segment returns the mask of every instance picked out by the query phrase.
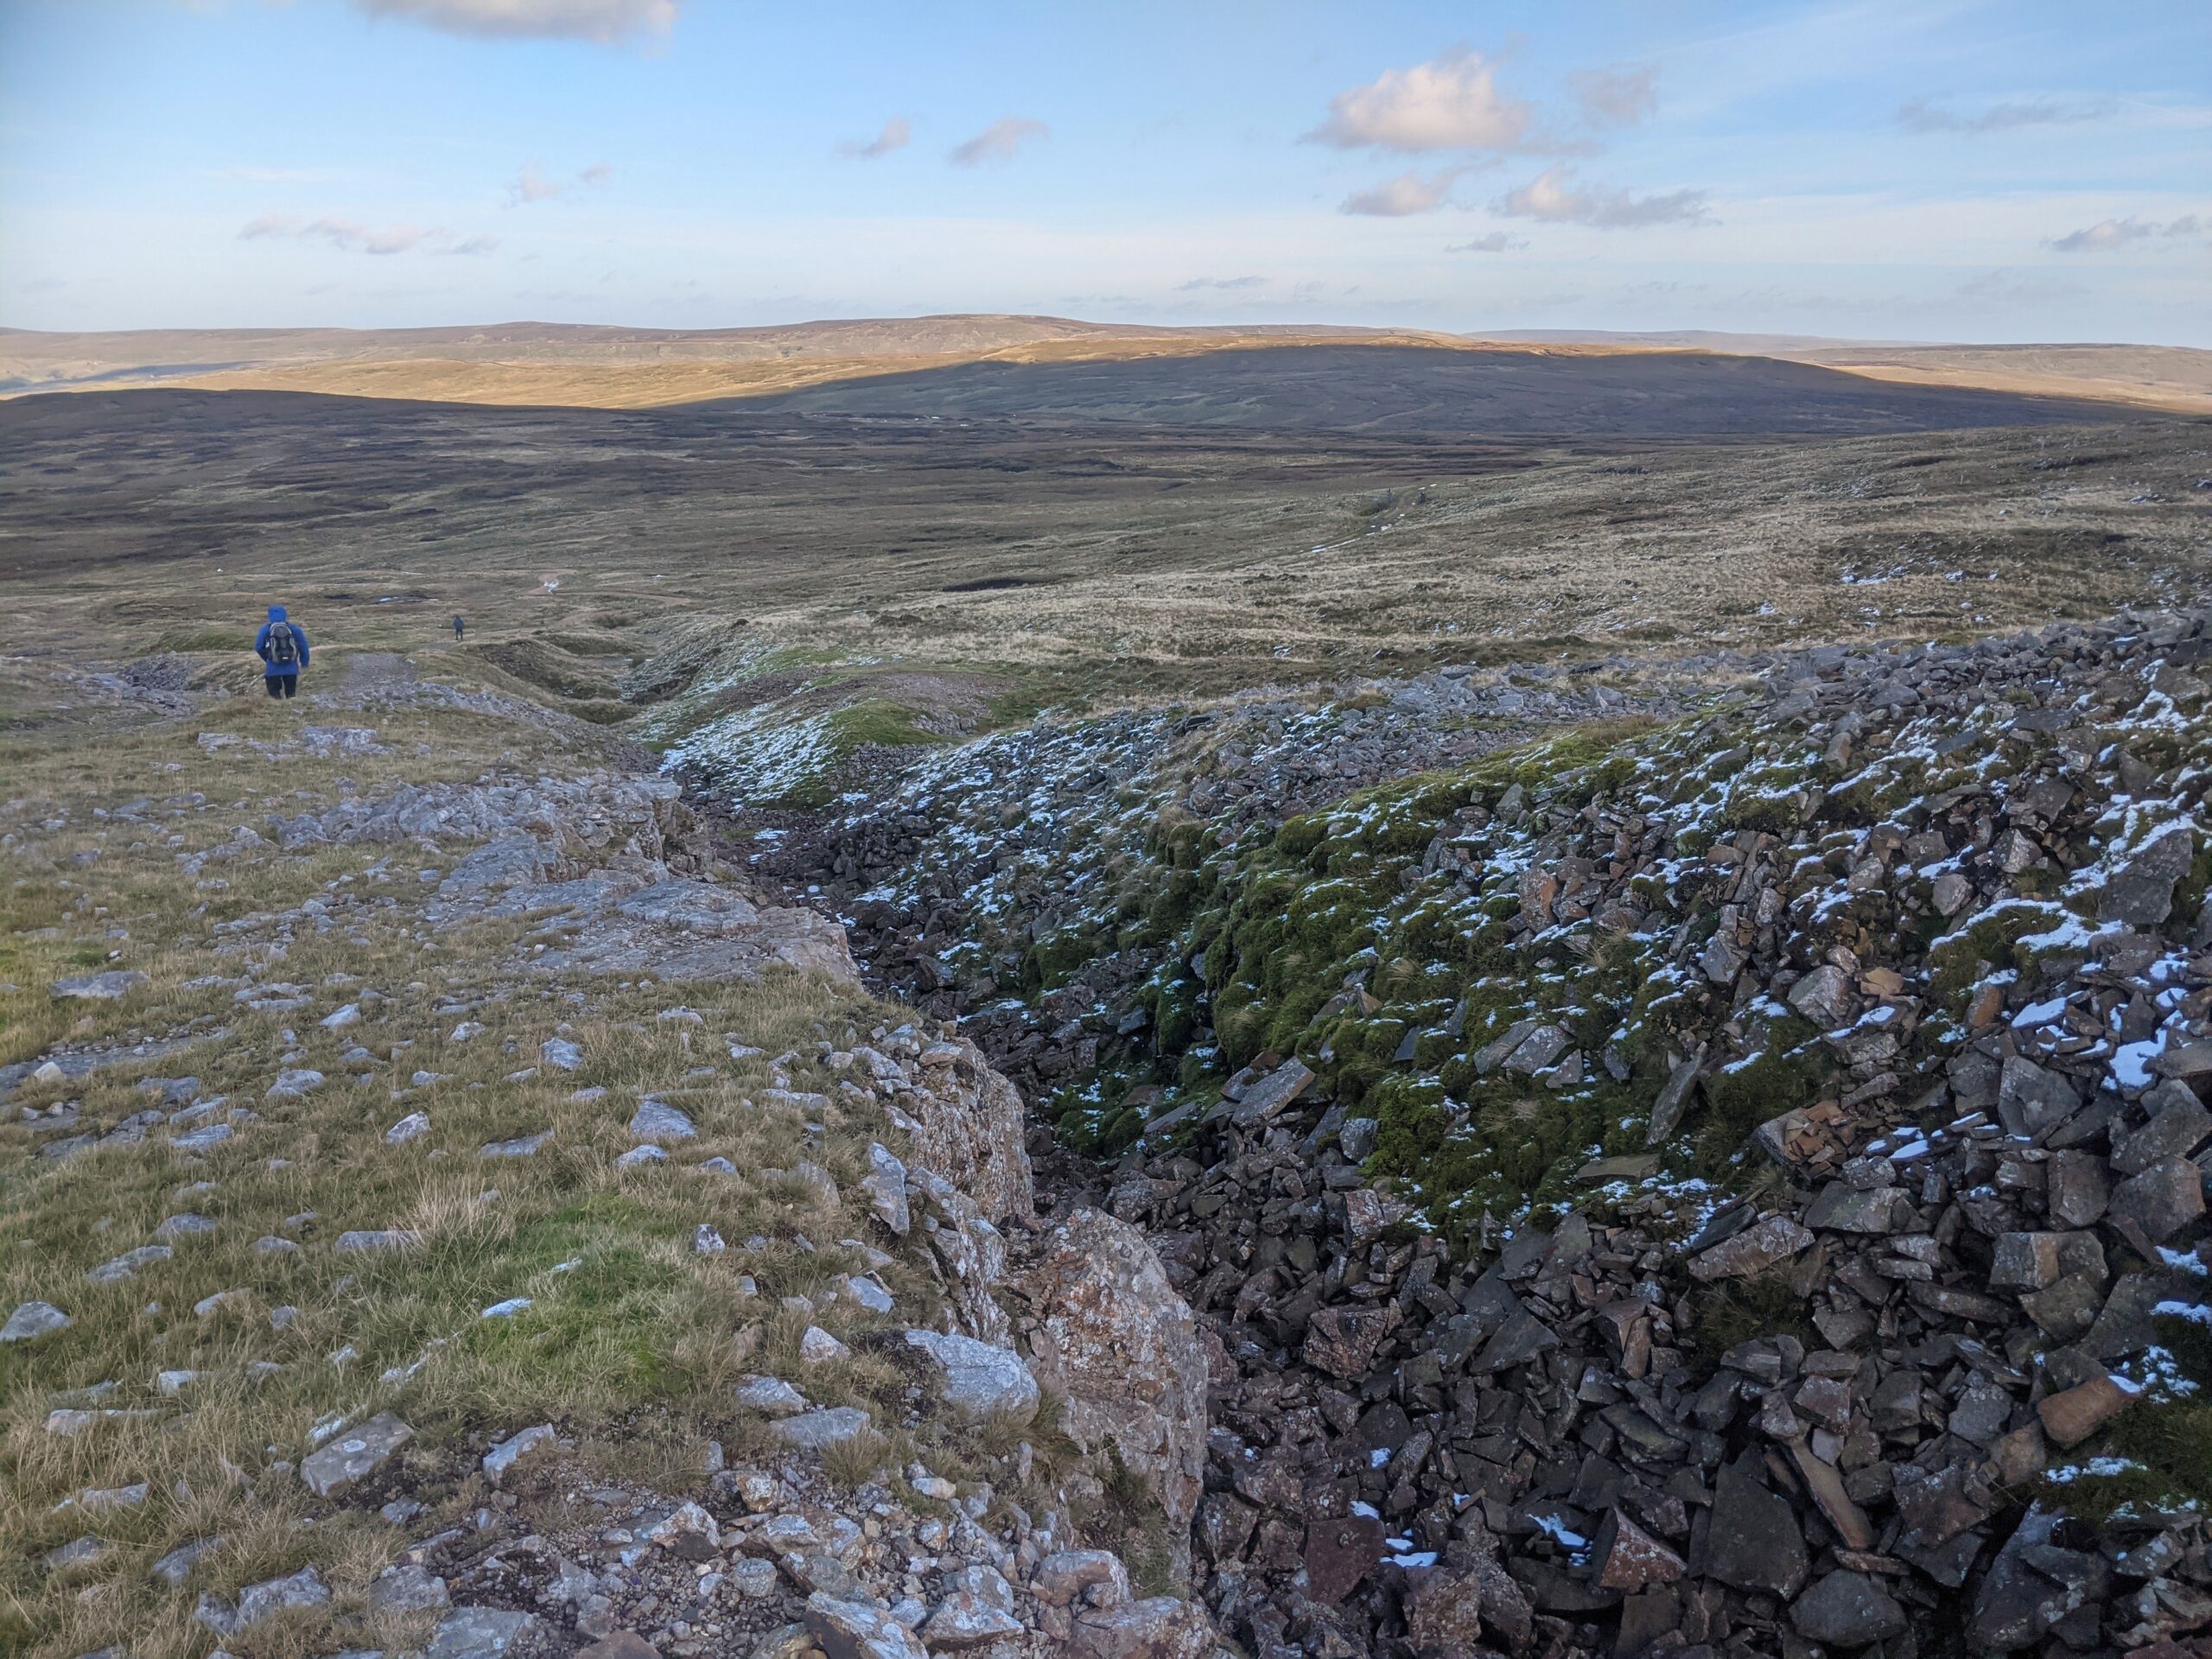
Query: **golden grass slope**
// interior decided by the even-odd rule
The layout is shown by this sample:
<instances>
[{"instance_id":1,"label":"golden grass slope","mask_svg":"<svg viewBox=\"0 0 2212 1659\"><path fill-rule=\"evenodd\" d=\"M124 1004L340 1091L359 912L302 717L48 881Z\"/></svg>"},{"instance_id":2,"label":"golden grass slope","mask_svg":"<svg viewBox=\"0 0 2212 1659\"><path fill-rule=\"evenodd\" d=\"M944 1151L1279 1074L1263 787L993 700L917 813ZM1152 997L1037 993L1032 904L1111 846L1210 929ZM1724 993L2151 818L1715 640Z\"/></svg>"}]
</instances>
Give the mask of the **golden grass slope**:
<instances>
[{"instance_id":1,"label":"golden grass slope","mask_svg":"<svg viewBox=\"0 0 2212 1659\"><path fill-rule=\"evenodd\" d=\"M162 385L285 391L499 406L641 408L777 395L833 382L980 363L1033 364L1135 359L1320 342L1573 355L1690 351L1770 356L1897 383L2090 398L2192 414L2212 413L2212 352L2126 345L1971 346L1865 343L1745 335L1628 335L1460 336L1431 331L1306 325L1173 328L1031 316L957 315L910 319L859 319L725 330L663 330L531 323L407 330L188 330L65 334L0 330L0 397L41 391Z\"/></svg>"}]
</instances>

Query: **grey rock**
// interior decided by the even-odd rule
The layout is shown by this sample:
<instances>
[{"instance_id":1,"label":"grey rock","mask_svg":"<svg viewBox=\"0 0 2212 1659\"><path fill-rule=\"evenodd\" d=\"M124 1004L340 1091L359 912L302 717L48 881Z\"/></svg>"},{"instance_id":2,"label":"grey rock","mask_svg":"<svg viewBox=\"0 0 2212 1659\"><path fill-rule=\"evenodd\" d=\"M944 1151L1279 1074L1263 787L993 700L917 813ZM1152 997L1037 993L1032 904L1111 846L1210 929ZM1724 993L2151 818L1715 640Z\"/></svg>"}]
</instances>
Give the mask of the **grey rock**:
<instances>
[{"instance_id":1,"label":"grey rock","mask_svg":"<svg viewBox=\"0 0 2212 1659\"><path fill-rule=\"evenodd\" d=\"M868 1197L872 1211L894 1236L905 1236L912 1224L907 1192L906 1172L904 1163L879 1142L871 1142L868 1151L869 1171L858 1184Z\"/></svg>"},{"instance_id":2,"label":"grey rock","mask_svg":"<svg viewBox=\"0 0 2212 1659\"><path fill-rule=\"evenodd\" d=\"M395 1123L385 1132L385 1139L389 1145L402 1145L430 1133L431 1122L427 1114L417 1111L410 1114Z\"/></svg>"},{"instance_id":3,"label":"grey rock","mask_svg":"<svg viewBox=\"0 0 2212 1659\"><path fill-rule=\"evenodd\" d=\"M1904 1608L1872 1577L1850 1571L1836 1571L1818 1580L1791 1605L1789 1614L1792 1624L1807 1640L1842 1648L1859 1648L1903 1634L1909 1626Z\"/></svg>"},{"instance_id":4,"label":"grey rock","mask_svg":"<svg viewBox=\"0 0 2212 1659\"><path fill-rule=\"evenodd\" d=\"M232 1631L243 1630L274 1613L286 1610L325 1605L332 1599L331 1592L312 1565L288 1576L250 1586L240 1593Z\"/></svg>"},{"instance_id":5,"label":"grey rock","mask_svg":"<svg viewBox=\"0 0 2212 1659\"><path fill-rule=\"evenodd\" d=\"M914 1328L906 1332L906 1343L927 1353L942 1372L941 1393L945 1403L971 1421L1001 1416L1024 1423L1033 1418L1040 1400L1039 1386L1027 1363L1015 1352L963 1336Z\"/></svg>"},{"instance_id":6,"label":"grey rock","mask_svg":"<svg viewBox=\"0 0 2212 1659\"><path fill-rule=\"evenodd\" d=\"M353 1429L343 1432L302 1461L299 1471L303 1481L320 1497L331 1498L375 1471L413 1439L413 1429L394 1414L382 1412Z\"/></svg>"},{"instance_id":7,"label":"grey rock","mask_svg":"<svg viewBox=\"0 0 2212 1659\"><path fill-rule=\"evenodd\" d=\"M628 1133L636 1141L649 1141L696 1138L696 1126L688 1115L668 1103L648 1096L641 1103L627 1125Z\"/></svg>"},{"instance_id":8,"label":"grey rock","mask_svg":"<svg viewBox=\"0 0 2212 1659\"><path fill-rule=\"evenodd\" d=\"M523 1430L494 1446L480 1459L484 1473L496 1484L500 1484L517 1464L535 1452L557 1449L557 1436L551 1424L542 1424Z\"/></svg>"},{"instance_id":9,"label":"grey rock","mask_svg":"<svg viewBox=\"0 0 2212 1659\"><path fill-rule=\"evenodd\" d=\"M2154 1089L2145 1103L2158 1099L2155 1113L2147 1124L2115 1140L2110 1163L2113 1173L2126 1177L2138 1174L2166 1158L2190 1154L2212 1134L2212 1114L2196 1098L2186 1083L2167 1082Z\"/></svg>"},{"instance_id":10,"label":"grey rock","mask_svg":"<svg viewBox=\"0 0 2212 1659\"><path fill-rule=\"evenodd\" d=\"M480 1606L457 1608L439 1623L425 1654L425 1659L500 1659L540 1630L540 1621L531 1614Z\"/></svg>"},{"instance_id":11,"label":"grey rock","mask_svg":"<svg viewBox=\"0 0 2212 1659\"><path fill-rule=\"evenodd\" d=\"M791 1418L807 1409L808 1403L804 1395L784 1379L770 1376L753 1376L734 1391L737 1404L774 1418Z\"/></svg>"},{"instance_id":12,"label":"grey rock","mask_svg":"<svg viewBox=\"0 0 2212 1659\"><path fill-rule=\"evenodd\" d=\"M552 1135L552 1130L547 1129L514 1139L486 1144L480 1149L479 1157L485 1159L512 1159L534 1156Z\"/></svg>"},{"instance_id":13,"label":"grey rock","mask_svg":"<svg viewBox=\"0 0 2212 1659\"><path fill-rule=\"evenodd\" d=\"M817 1592L810 1596L804 1611L805 1629L830 1659L928 1659L927 1651L909 1630L892 1618L887 1611L875 1603L841 1599Z\"/></svg>"},{"instance_id":14,"label":"grey rock","mask_svg":"<svg viewBox=\"0 0 2212 1659\"><path fill-rule=\"evenodd\" d=\"M2205 1212L2202 1171L2187 1157L2171 1156L2153 1164L2116 1186L2111 1196L2107 1213L2113 1220L2132 1223L2155 1245L2161 1244Z\"/></svg>"},{"instance_id":15,"label":"grey rock","mask_svg":"<svg viewBox=\"0 0 2212 1659\"><path fill-rule=\"evenodd\" d=\"M1698 1253L1688 1262L1688 1272L1705 1283L1733 1277L1751 1277L1810 1247L1815 1241L1812 1232L1785 1217L1771 1216Z\"/></svg>"},{"instance_id":16,"label":"grey rock","mask_svg":"<svg viewBox=\"0 0 2212 1659\"><path fill-rule=\"evenodd\" d=\"M2164 922L2171 914L2176 885L2190 868L2195 852L2193 830L2186 824L2173 824L2160 830L2107 880L2099 895L2099 921L2124 924L2151 928Z\"/></svg>"},{"instance_id":17,"label":"grey rock","mask_svg":"<svg viewBox=\"0 0 2212 1659\"><path fill-rule=\"evenodd\" d=\"M1849 1023L1856 1009L1857 999L1850 976L1833 963L1823 963L1805 975L1791 987L1786 998L1790 1007L1808 1020L1825 1030L1838 1028Z\"/></svg>"},{"instance_id":18,"label":"grey rock","mask_svg":"<svg viewBox=\"0 0 2212 1659\"><path fill-rule=\"evenodd\" d=\"M107 970L89 975L67 977L54 982L49 989L54 998L115 1001L150 983L148 975L136 970Z\"/></svg>"},{"instance_id":19,"label":"grey rock","mask_svg":"<svg viewBox=\"0 0 2212 1659\"><path fill-rule=\"evenodd\" d=\"M1709 1530L1707 1569L1710 1575L1740 1590L1792 1598L1804 1583L1808 1567L1808 1551L1797 1518L1788 1500L1769 1490L1740 1463L1724 1465L1716 1478Z\"/></svg>"},{"instance_id":20,"label":"grey rock","mask_svg":"<svg viewBox=\"0 0 2212 1659\"><path fill-rule=\"evenodd\" d=\"M20 1303L0 1328L0 1343L12 1344L35 1341L70 1327L74 1322L73 1317L56 1306L39 1300Z\"/></svg>"},{"instance_id":21,"label":"grey rock","mask_svg":"<svg viewBox=\"0 0 2212 1659\"><path fill-rule=\"evenodd\" d=\"M340 1254L378 1253L410 1249L421 1243L421 1235L407 1230L362 1230L342 1232L335 1242L334 1249Z\"/></svg>"},{"instance_id":22,"label":"grey rock","mask_svg":"<svg viewBox=\"0 0 2212 1659\"><path fill-rule=\"evenodd\" d=\"M2072 1082L2060 1073L2050 1071L2022 1056L2007 1057L2002 1067L1996 1104L1999 1118L2010 1135L2031 1137L2040 1135L2072 1115L2080 1107L2080 1097Z\"/></svg>"},{"instance_id":23,"label":"grey rock","mask_svg":"<svg viewBox=\"0 0 2212 1659\"><path fill-rule=\"evenodd\" d=\"M405 1613L441 1609L449 1605L448 1587L444 1579L435 1575L425 1567L416 1564L401 1564L385 1568L372 1581L367 1594L367 1605L372 1614Z\"/></svg>"},{"instance_id":24,"label":"grey rock","mask_svg":"<svg viewBox=\"0 0 2212 1659\"><path fill-rule=\"evenodd\" d=\"M197 1561L204 1554L220 1547L225 1539L219 1535L193 1541L170 1551L156 1562L150 1571L153 1577L173 1587L181 1587L188 1581Z\"/></svg>"},{"instance_id":25,"label":"grey rock","mask_svg":"<svg viewBox=\"0 0 2212 1659\"><path fill-rule=\"evenodd\" d=\"M1270 1122L1311 1086L1315 1075L1301 1063L1293 1058L1248 1087L1237 1103L1231 1120L1238 1128L1252 1128Z\"/></svg>"},{"instance_id":26,"label":"grey rock","mask_svg":"<svg viewBox=\"0 0 2212 1659\"><path fill-rule=\"evenodd\" d=\"M774 1422L770 1428L771 1436L784 1445L817 1452L851 1440L872 1429L872 1416L866 1410L850 1406L810 1410Z\"/></svg>"}]
</instances>

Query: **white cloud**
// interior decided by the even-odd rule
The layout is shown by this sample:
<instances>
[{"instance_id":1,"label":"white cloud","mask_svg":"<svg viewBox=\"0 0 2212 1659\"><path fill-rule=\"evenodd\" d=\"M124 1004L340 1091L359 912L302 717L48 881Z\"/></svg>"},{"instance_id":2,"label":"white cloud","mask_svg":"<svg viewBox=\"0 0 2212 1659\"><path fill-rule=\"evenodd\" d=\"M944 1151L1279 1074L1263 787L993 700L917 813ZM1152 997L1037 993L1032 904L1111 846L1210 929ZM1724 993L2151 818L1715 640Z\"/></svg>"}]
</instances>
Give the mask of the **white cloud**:
<instances>
[{"instance_id":1,"label":"white cloud","mask_svg":"<svg viewBox=\"0 0 2212 1659\"><path fill-rule=\"evenodd\" d=\"M373 17L391 16L412 21L448 33L486 38L572 38L605 44L637 35L665 35L677 21L683 0L353 0L354 8Z\"/></svg>"},{"instance_id":2,"label":"white cloud","mask_svg":"<svg viewBox=\"0 0 2212 1659\"><path fill-rule=\"evenodd\" d=\"M1656 113L1656 70L1647 65L1574 73L1568 79L1586 117L1594 122L1615 125L1630 125L1649 118Z\"/></svg>"},{"instance_id":3,"label":"white cloud","mask_svg":"<svg viewBox=\"0 0 2212 1659\"><path fill-rule=\"evenodd\" d=\"M862 159L876 159L906 147L911 139L911 125L904 116L893 116L886 120L877 135L872 139L865 141L846 141L838 146L841 154Z\"/></svg>"},{"instance_id":4,"label":"white cloud","mask_svg":"<svg viewBox=\"0 0 2212 1659\"><path fill-rule=\"evenodd\" d=\"M1491 232L1474 238L1465 243L1447 245L1446 252L1497 253L1522 249L1529 245L1526 240L1513 238L1506 232Z\"/></svg>"},{"instance_id":5,"label":"white cloud","mask_svg":"<svg viewBox=\"0 0 2212 1659\"><path fill-rule=\"evenodd\" d=\"M1224 290L1247 290L1264 286L1267 279L1254 274L1227 278L1208 277L1194 278L1179 284L1176 292L1189 292L1209 289Z\"/></svg>"},{"instance_id":6,"label":"white cloud","mask_svg":"<svg viewBox=\"0 0 2212 1659\"><path fill-rule=\"evenodd\" d=\"M1952 133L1982 134L2036 125L2075 124L2099 119L2111 113L2112 105L2105 100L2069 102L2046 98L1996 104L1972 115L1962 115L1944 107L1935 99L1923 97L1909 100L1896 111L1896 121L1907 131L1918 134Z\"/></svg>"},{"instance_id":7,"label":"white cloud","mask_svg":"<svg viewBox=\"0 0 2212 1659\"><path fill-rule=\"evenodd\" d=\"M2070 252L2109 251L2136 241L2163 237L2182 237L2197 234L2206 226L2196 214L2186 214L2163 224L2133 217L2106 219L2046 242L2053 250Z\"/></svg>"},{"instance_id":8,"label":"white cloud","mask_svg":"<svg viewBox=\"0 0 2212 1659\"><path fill-rule=\"evenodd\" d=\"M1529 104L1504 96L1496 86L1497 61L1465 48L1458 48L1406 69L1389 69L1369 84L1340 93L1332 99L1330 118L1305 136L1307 140L1345 149L1374 148L1411 153L1452 149L1510 151L1523 148L1529 141L1533 112Z\"/></svg>"},{"instance_id":9,"label":"white cloud","mask_svg":"<svg viewBox=\"0 0 2212 1659\"><path fill-rule=\"evenodd\" d=\"M524 164L508 187L508 205L514 207L560 198L580 188L588 189L602 188L611 181L613 170L610 164L600 162L582 169L569 180L549 179L543 175L534 163Z\"/></svg>"},{"instance_id":10,"label":"white cloud","mask_svg":"<svg viewBox=\"0 0 2212 1659\"><path fill-rule=\"evenodd\" d=\"M510 205L523 205L558 197L563 187L559 184L543 178L534 166L526 164L520 168L514 181L509 187Z\"/></svg>"},{"instance_id":11,"label":"white cloud","mask_svg":"<svg viewBox=\"0 0 2212 1659\"><path fill-rule=\"evenodd\" d=\"M1600 229L1638 228L1666 224L1696 224L1710 219L1706 192L1692 188L1637 198L1626 191L1576 188L1571 181L1569 169L1563 165L1551 168L1527 185L1516 188L1494 202L1492 210L1503 215L1558 223L1578 223Z\"/></svg>"},{"instance_id":12,"label":"white cloud","mask_svg":"<svg viewBox=\"0 0 2212 1659\"><path fill-rule=\"evenodd\" d=\"M292 214L276 213L257 216L240 229L238 239L248 240L278 238L323 242L334 248L374 256L391 256L420 249L442 254L472 255L490 252L499 245L493 239L480 237L457 240L447 231L402 224L375 227L346 219L322 216L305 222Z\"/></svg>"},{"instance_id":13,"label":"white cloud","mask_svg":"<svg viewBox=\"0 0 2212 1659\"><path fill-rule=\"evenodd\" d=\"M1450 190L1464 168L1447 168L1427 178L1411 170L1370 188L1353 193L1340 204L1339 211L1347 214L1383 217L1402 217L1435 211L1449 204Z\"/></svg>"},{"instance_id":14,"label":"white cloud","mask_svg":"<svg viewBox=\"0 0 2212 1659\"><path fill-rule=\"evenodd\" d=\"M1027 118L1006 117L950 151L950 161L960 166L975 166L986 162L1003 162L1012 160L1025 145L1048 138L1051 131L1044 122Z\"/></svg>"}]
</instances>

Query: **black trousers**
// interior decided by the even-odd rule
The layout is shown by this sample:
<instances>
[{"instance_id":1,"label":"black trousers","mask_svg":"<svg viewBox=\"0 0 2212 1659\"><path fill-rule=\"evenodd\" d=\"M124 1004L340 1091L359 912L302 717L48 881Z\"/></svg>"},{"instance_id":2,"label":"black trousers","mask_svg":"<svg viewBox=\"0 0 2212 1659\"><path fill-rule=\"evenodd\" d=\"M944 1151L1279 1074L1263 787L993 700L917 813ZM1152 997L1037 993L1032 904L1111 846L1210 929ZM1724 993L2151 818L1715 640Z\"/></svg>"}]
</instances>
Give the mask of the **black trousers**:
<instances>
[{"instance_id":1,"label":"black trousers","mask_svg":"<svg viewBox=\"0 0 2212 1659\"><path fill-rule=\"evenodd\" d=\"M296 673L283 675L271 674L264 677L264 684L269 696L272 699L289 699L296 696L298 683L298 677Z\"/></svg>"}]
</instances>

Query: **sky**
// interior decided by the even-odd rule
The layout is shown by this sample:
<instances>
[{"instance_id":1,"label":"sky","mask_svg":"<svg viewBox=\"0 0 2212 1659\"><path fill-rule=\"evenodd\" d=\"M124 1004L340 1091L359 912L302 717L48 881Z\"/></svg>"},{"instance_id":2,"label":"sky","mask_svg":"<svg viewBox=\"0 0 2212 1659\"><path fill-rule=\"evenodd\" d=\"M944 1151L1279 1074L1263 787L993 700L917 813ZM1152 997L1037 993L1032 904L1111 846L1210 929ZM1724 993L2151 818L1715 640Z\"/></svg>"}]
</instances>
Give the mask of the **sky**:
<instances>
[{"instance_id":1,"label":"sky","mask_svg":"<svg viewBox=\"0 0 2212 1659\"><path fill-rule=\"evenodd\" d=\"M0 0L0 326L45 329L457 324L528 320L695 328L935 312L1021 312L1141 323L1357 323L1455 330L1695 328L1904 340L2136 341L2212 347L2212 6L2201 0L1918 0L1305 4L1291 0L762 4L756 0Z\"/></svg>"}]
</instances>

